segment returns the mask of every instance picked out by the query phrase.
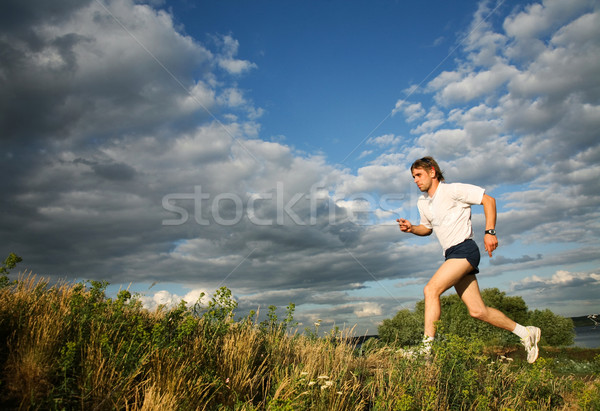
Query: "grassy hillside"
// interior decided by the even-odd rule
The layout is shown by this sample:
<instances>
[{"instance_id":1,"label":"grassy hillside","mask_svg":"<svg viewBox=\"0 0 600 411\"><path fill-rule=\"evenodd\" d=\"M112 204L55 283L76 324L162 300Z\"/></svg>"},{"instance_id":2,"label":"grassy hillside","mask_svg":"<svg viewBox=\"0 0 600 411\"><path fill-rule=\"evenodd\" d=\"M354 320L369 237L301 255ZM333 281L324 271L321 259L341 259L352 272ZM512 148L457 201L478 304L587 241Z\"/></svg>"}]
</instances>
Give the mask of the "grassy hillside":
<instances>
[{"instance_id":1,"label":"grassy hillside","mask_svg":"<svg viewBox=\"0 0 600 411\"><path fill-rule=\"evenodd\" d=\"M265 322L258 323L255 316L234 320L235 303L227 289L219 289L206 307L179 305L176 309L148 312L128 291L122 291L115 300L105 297L105 283L67 284L52 286L34 276L0 287L0 409L161 410L383 410L460 409L585 410L600 409L600 350L579 350L578 359L570 359L570 350L542 351L542 357L532 366L522 360L522 350L515 347L492 348L449 334L437 341L431 358L405 358L395 345L382 345L375 339L367 340L358 351L351 343L352 331L334 331L324 338L311 331L301 335L290 333L291 317L279 322L272 311Z\"/></svg>"}]
</instances>

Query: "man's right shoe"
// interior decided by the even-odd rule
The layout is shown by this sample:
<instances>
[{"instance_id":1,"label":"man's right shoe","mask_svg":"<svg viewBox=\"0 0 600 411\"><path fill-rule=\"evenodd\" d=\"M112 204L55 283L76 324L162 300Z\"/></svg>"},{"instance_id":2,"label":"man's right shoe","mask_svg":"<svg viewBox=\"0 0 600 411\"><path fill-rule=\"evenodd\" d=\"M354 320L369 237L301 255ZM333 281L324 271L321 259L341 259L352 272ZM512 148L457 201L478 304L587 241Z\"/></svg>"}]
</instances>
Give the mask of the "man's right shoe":
<instances>
[{"instance_id":1,"label":"man's right shoe","mask_svg":"<svg viewBox=\"0 0 600 411\"><path fill-rule=\"evenodd\" d=\"M525 348L527 353L527 361L530 363L534 363L538 357L539 351L538 347L538 343L541 337L541 331L539 328L532 326L527 326L526 328L530 334L526 338L521 340L521 341Z\"/></svg>"},{"instance_id":2,"label":"man's right shoe","mask_svg":"<svg viewBox=\"0 0 600 411\"><path fill-rule=\"evenodd\" d=\"M431 358L431 344L421 344L415 347L404 349L402 348L397 351L402 354L403 357L407 358L414 359L418 357L422 357L428 360Z\"/></svg>"}]
</instances>

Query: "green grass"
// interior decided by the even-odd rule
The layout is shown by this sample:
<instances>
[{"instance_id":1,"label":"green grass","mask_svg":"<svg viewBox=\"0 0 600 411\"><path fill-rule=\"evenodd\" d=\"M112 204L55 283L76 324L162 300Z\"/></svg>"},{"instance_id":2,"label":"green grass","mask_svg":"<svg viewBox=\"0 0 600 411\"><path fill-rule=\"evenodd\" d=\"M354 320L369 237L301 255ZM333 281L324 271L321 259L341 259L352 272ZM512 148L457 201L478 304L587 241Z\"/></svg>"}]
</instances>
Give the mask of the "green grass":
<instances>
[{"instance_id":1,"label":"green grass","mask_svg":"<svg viewBox=\"0 0 600 411\"><path fill-rule=\"evenodd\" d=\"M267 320L259 323L254 314L242 319L234 319L236 305L228 289L220 288L207 306L181 304L174 309L147 310L127 291L121 291L114 300L104 294L107 283L65 284L53 286L32 276L0 287L0 409L99 410L401 410L600 410L600 356L596 350L542 348L541 358L533 365L525 363L522 350L516 347L488 348L479 341L448 334L436 340L433 357L406 359L397 347L370 340L359 350L347 343L353 330L332 331L327 338L318 338L315 333L290 333L292 309L284 321L278 321L272 309Z\"/></svg>"}]
</instances>

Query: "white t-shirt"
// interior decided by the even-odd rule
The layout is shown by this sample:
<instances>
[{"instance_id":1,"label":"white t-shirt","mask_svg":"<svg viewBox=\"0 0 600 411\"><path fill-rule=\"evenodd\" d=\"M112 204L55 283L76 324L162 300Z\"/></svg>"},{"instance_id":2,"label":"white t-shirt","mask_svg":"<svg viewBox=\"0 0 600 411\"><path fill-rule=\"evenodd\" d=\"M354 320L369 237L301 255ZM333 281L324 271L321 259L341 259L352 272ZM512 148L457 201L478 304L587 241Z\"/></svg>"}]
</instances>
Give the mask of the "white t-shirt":
<instances>
[{"instance_id":1,"label":"white t-shirt","mask_svg":"<svg viewBox=\"0 0 600 411\"><path fill-rule=\"evenodd\" d=\"M473 232L471 222L471 205L481 204L485 190L475 185L456 183L449 184L440 183L432 198L426 192L418 200L417 205L421 218L421 224L433 231L440 242L444 252L449 248L473 237Z\"/></svg>"}]
</instances>

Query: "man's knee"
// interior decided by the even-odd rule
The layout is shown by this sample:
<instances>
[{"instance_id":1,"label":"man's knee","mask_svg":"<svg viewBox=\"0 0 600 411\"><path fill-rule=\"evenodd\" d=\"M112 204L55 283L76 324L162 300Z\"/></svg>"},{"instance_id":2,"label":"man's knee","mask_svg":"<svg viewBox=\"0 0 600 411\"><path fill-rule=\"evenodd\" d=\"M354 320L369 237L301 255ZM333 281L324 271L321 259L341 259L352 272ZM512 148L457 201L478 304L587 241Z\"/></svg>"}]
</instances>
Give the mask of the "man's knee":
<instances>
[{"instance_id":1,"label":"man's knee","mask_svg":"<svg viewBox=\"0 0 600 411\"><path fill-rule=\"evenodd\" d=\"M483 306L485 307L469 307L469 312L470 316L476 319L482 320L486 320L484 319L487 318L487 307Z\"/></svg>"},{"instance_id":2,"label":"man's knee","mask_svg":"<svg viewBox=\"0 0 600 411\"><path fill-rule=\"evenodd\" d=\"M426 299L429 298L439 298L444 291L445 290L441 290L436 286L432 284L428 283L424 288L423 292Z\"/></svg>"}]
</instances>

